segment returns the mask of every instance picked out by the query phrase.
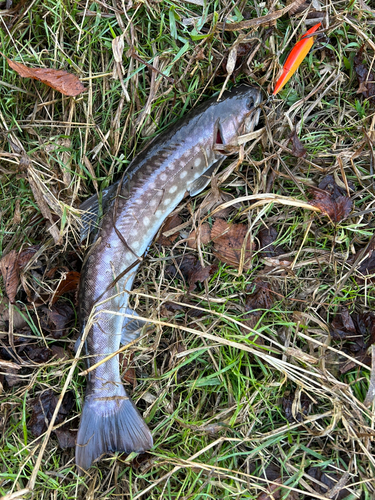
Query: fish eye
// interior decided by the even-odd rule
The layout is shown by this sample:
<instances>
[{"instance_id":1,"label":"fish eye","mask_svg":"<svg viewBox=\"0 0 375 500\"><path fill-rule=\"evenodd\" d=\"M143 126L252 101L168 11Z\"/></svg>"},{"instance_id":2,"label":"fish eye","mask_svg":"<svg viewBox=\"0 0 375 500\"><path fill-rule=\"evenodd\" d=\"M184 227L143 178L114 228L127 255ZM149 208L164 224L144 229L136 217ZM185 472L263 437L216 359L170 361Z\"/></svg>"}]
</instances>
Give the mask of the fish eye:
<instances>
[{"instance_id":1,"label":"fish eye","mask_svg":"<svg viewBox=\"0 0 375 500\"><path fill-rule=\"evenodd\" d=\"M254 99L251 97L249 97L246 103L247 108L250 110L254 107Z\"/></svg>"}]
</instances>

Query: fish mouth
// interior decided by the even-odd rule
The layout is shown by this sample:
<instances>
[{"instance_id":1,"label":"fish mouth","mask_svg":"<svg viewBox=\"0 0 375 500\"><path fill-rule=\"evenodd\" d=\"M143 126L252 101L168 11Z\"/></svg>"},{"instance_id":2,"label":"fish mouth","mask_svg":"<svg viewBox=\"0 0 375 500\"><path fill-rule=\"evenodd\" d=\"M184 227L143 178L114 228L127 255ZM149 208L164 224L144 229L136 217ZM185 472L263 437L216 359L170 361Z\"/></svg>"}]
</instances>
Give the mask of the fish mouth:
<instances>
[{"instance_id":1,"label":"fish mouth","mask_svg":"<svg viewBox=\"0 0 375 500\"><path fill-rule=\"evenodd\" d=\"M253 100L253 106L251 110L247 116L244 124L245 134L251 133L255 130L258 125L261 111L261 106L260 106L263 101L261 92L258 91L252 96Z\"/></svg>"}]
</instances>

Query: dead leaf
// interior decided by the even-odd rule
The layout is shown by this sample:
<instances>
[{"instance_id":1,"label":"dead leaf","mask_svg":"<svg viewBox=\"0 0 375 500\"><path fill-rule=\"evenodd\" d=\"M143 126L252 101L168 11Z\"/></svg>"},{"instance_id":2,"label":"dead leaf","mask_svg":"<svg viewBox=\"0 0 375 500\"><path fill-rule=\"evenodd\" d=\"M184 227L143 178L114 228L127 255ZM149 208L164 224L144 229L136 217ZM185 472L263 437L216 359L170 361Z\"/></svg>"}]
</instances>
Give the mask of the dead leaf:
<instances>
[{"instance_id":1,"label":"dead leaf","mask_svg":"<svg viewBox=\"0 0 375 500\"><path fill-rule=\"evenodd\" d=\"M345 352L349 353L351 357L367 365L371 364L371 358L367 353L369 347L375 343L375 314L370 311L350 314L347 308L342 308L338 314L333 319L330 325L330 334L334 340L340 340L341 344L340 348ZM340 373L345 373L357 366L356 362L345 359L341 362Z\"/></svg>"},{"instance_id":2,"label":"dead leaf","mask_svg":"<svg viewBox=\"0 0 375 500\"><path fill-rule=\"evenodd\" d=\"M211 240L211 229L209 224L207 223L203 223L205 224L200 225L197 229L192 231L187 239L187 246L193 249L197 249L198 243L198 234L199 236L199 240L202 245L204 245L208 244Z\"/></svg>"},{"instance_id":3,"label":"dead leaf","mask_svg":"<svg viewBox=\"0 0 375 500\"><path fill-rule=\"evenodd\" d=\"M312 404L313 402L309 396L304 392L295 392L291 393L286 391L283 398L282 404L285 416L290 423L302 422L305 416L308 416L311 410Z\"/></svg>"},{"instance_id":4,"label":"dead leaf","mask_svg":"<svg viewBox=\"0 0 375 500\"><path fill-rule=\"evenodd\" d=\"M203 268L200 263L195 256L188 254L179 259L176 259L178 267L176 269L175 265L168 266L166 270L166 274L172 277L177 277L181 273L183 277L188 283L188 291L190 292L194 290L197 282L202 282L215 272L216 272L217 268L217 264L210 265Z\"/></svg>"},{"instance_id":5,"label":"dead leaf","mask_svg":"<svg viewBox=\"0 0 375 500\"><path fill-rule=\"evenodd\" d=\"M162 227L160 231L160 235L156 240L160 245L168 247L172 245L174 241L178 238L179 235L178 230L173 234L169 236L164 236L163 232L164 233L173 229L181 225L182 221L178 214L174 214L167 218Z\"/></svg>"},{"instance_id":6,"label":"dead leaf","mask_svg":"<svg viewBox=\"0 0 375 500\"><path fill-rule=\"evenodd\" d=\"M267 491L260 494L257 498L257 500L279 500L279 499L281 495L281 489L280 485L282 484L282 479L280 478L276 478L275 480L274 478L274 483L268 485L267 490ZM275 483L280 483L278 484L274 484Z\"/></svg>"},{"instance_id":7,"label":"dead leaf","mask_svg":"<svg viewBox=\"0 0 375 500\"><path fill-rule=\"evenodd\" d=\"M53 295L51 303L53 304L63 295L69 292L76 292L78 289L80 278L80 273L75 271L68 271L63 277Z\"/></svg>"},{"instance_id":8,"label":"dead leaf","mask_svg":"<svg viewBox=\"0 0 375 500\"><path fill-rule=\"evenodd\" d=\"M243 269L247 270L251 268L251 259L254 246L251 240L247 235L248 231L248 227L243 224L228 223L221 219L217 219L214 224L211 231L211 238L214 243L214 253L218 259L237 268L240 266L241 260L241 255L243 252Z\"/></svg>"},{"instance_id":9,"label":"dead leaf","mask_svg":"<svg viewBox=\"0 0 375 500\"><path fill-rule=\"evenodd\" d=\"M298 158L302 158L306 156L307 152L303 145L298 137L297 132L295 127L289 140L292 142L292 154Z\"/></svg>"},{"instance_id":10,"label":"dead leaf","mask_svg":"<svg viewBox=\"0 0 375 500\"><path fill-rule=\"evenodd\" d=\"M13 304L15 303L15 298L20 279L19 278L19 274L18 255L15 250L11 250L9 253L2 257L0 261L0 268L3 278L5 286L5 290L10 302Z\"/></svg>"},{"instance_id":11,"label":"dead leaf","mask_svg":"<svg viewBox=\"0 0 375 500\"><path fill-rule=\"evenodd\" d=\"M129 353L131 354L121 352L119 355L119 361L121 369L121 377L124 382L130 384L135 388L137 385L135 368L131 365L134 355L133 353Z\"/></svg>"},{"instance_id":12,"label":"dead leaf","mask_svg":"<svg viewBox=\"0 0 375 500\"><path fill-rule=\"evenodd\" d=\"M51 306L51 308L47 308L45 305L40 308L44 315L43 317L40 317L40 322L43 328L49 332L53 338L58 339L64 335L66 330L69 326L70 321L74 318L74 313L72 308L69 304L65 303L59 303Z\"/></svg>"},{"instance_id":13,"label":"dead leaf","mask_svg":"<svg viewBox=\"0 0 375 500\"><path fill-rule=\"evenodd\" d=\"M285 253L285 250L279 246L275 247L274 243L276 240L278 235L277 231L274 227L270 226L269 227L265 227L261 229L258 233L259 245L260 252L262 256L267 257L275 257Z\"/></svg>"},{"instance_id":14,"label":"dead leaf","mask_svg":"<svg viewBox=\"0 0 375 500\"><path fill-rule=\"evenodd\" d=\"M7 58L7 61L10 67L18 73L21 77L30 78L40 81L66 96L77 96L87 89L85 88L76 75L71 74L64 70L59 70L44 68L30 68L21 63L13 61Z\"/></svg>"},{"instance_id":15,"label":"dead leaf","mask_svg":"<svg viewBox=\"0 0 375 500\"><path fill-rule=\"evenodd\" d=\"M48 389L42 393L39 397L33 400L32 405L32 412L30 420L28 422L28 426L30 430L35 437L39 437L46 431L56 407L58 400L58 398L52 389ZM55 425L61 424L67 417L74 405L74 391L70 391L65 394L57 416L55 421ZM66 447L71 440L62 434L64 426L60 428L60 437L62 440L62 444ZM71 445L75 447L75 442ZM56 433L59 440L60 441L58 434Z\"/></svg>"},{"instance_id":16,"label":"dead leaf","mask_svg":"<svg viewBox=\"0 0 375 500\"><path fill-rule=\"evenodd\" d=\"M40 249L40 245L34 245L24 249L19 253L17 257L19 268L21 269L25 267L33 257L38 250Z\"/></svg>"},{"instance_id":17,"label":"dead leaf","mask_svg":"<svg viewBox=\"0 0 375 500\"><path fill-rule=\"evenodd\" d=\"M362 62L363 62L363 56L362 56L365 45L364 43L357 53L354 59L354 68L356 72L359 83L359 88L357 92L362 94L367 99L374 99L375 95L375 77L374 73L369 71Z\"/></svg>"},{"instance_id":18,"label":"dead leaf","mask_svg":"<svg viewBox=\"0 0 375 500\"><path fill-rule=\"evenodd\" d=\"M335 200L341 196L347 196L347 192L344 181L341 178L337 177L338 180L341 185L337 184L337 183L333 175L329 174L322 179L318 184L318 188L329 192L334 200ZM354 191L354 184L350 181L346 184L348 184L349 189Z\"/></svg>"},{"instance_id":19,"label":"dead leaf","mask_svg":"<svg viewBox=\"0 0 375 500\"><path fill-rule=\"evenodd\" d=\"M317 188L310 188L309 190L312 194L314 199L309 203L313 206L315 206L318 208L332 220L332 222L337 223L349 216L353 206L353 202L349 197L345 196L339 196L335 199L332 194L327 191L322 190Z\"/></svg>"},{"instance_id":20,"label":"dead leaf","mask_svg":"<svg viewBox=\"0 0 375 500\"><path fill-rule=\"evenodd\" d=\"M308 6L306 0L299 0L296 2L294 2L294 4L292 8L288 13L289 17L291 17L295 15L297 13L299 13L305 10ZM293 3L292 0L288 0L287 3L287 5Z\"/></svg>"}]
</instances>

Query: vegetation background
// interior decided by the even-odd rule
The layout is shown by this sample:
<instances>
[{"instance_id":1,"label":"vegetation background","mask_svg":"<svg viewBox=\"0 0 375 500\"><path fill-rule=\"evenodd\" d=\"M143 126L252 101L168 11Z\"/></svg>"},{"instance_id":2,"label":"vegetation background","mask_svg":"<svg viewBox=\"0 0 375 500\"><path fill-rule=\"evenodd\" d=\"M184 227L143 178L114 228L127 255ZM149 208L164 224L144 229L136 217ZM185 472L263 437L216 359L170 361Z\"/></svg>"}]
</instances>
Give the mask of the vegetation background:
<instances>
[{"instance_id":1,"label":"vegetation background","mask_svg":"<svg viewBox=\"0 0 375 500\"><path fill-rule=\"evenodd\" d=\"M0 255L22 255L14 305L9 303L4 281L0 282L1 311L0 492L7 499L29 498L48 499L95 498L167 499L374 498L374 404L375 364L372 343L375 339L373 274L374 146L374 91L373 82L375 9L371 2L318 0L293 2L293 6L271 0L110 1L10 0L1 3L0 130ZM143 456L117 454L106 458L78 478L72 446L84 395L83 362L74 359L74 344L78 334L75 288L86 245L79 245L80 202L114 182L149 139L226 85L244 81L262 88L265 98L270 94L288 52L301 34L318 21L324 23L316 43L296 74L275 99L262 105L262 129L245 147L244 161L236 170L237 156L229 158L210 187L194 199L186 199L177 209L181 225L173 241L154 242L139 272L132 299L139 312L151 318L155 326L123 357L124 381L152 430L156 447ZM251 242L251 266L244 266L245 251L236 265L229 265L211 241L193 250L185 241L191 230L216 221L213 209L219 202L243 198L224 212L228 225L242 223ZM76 98L66 97L37 81L21 78L9 66L6 58L34 67L64 69L78 75L87 90ZM350 199L353 204L350 215L333 218L309 208L312 187L320 186L327 190ZM217 266L208 279L189 291L189 272L184 279L170 267L187 254L205 266ZM66 395L53 432L49 423L59 395ZM282 205L273 195L284 196Z\"/></svg>"}]
</instances>

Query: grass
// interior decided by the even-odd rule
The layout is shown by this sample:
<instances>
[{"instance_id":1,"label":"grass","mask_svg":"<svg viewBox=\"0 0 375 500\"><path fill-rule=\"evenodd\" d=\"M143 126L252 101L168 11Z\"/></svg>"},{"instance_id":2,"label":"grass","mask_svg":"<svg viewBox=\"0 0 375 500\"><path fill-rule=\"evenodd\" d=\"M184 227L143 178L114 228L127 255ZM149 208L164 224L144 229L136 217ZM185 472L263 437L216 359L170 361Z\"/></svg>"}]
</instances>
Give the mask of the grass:
<instances>
[{"instance_id":1,"label":"grass","mask_svg":"<svg viewBox=\"0 0 375 500\"><path fill-rule=\"evenodd\" d=\"M131 350L137 377L137 387L127 386L152 430L156 446L144 457L118 455L107 457L81 477L77 476L72 447L62 451L54 434L38 440L30 433L29 422L35 399L50 387L58 395L69 387L77 403L67 418L72 428L77 429L84 393L83 364L75 365L73 347L79 330L76 320L66 337L56 340L40 325L46 313L28 301L23 286L15 306L28 320L21 329L2 322L2 355L21 336L37 347L63 346L68 357L29 364L18 373L19 383L11 387L3 377L0 406L1 444L0 494L8 498L68 499L77 498L256 499L264 491L272 491L276 498L336 498L374 498L374 404L364 405L373 370L357 360L345 375L339 371L340 361L353 355L329 336L329 325L342 306L357 313L374 309L374 286L370 280L358 281L350 266L373 235L373 104L357 93L358 83L354 69L354 56L365 42L364 61L368 69L373 62L372 11L361 10L360 3L323 3L322 8L329 20L328 39L317 45L278 97L265 106L263 119L268 129L255 145L250 143L239 171L231 173L220 187L237 198L247 197L240 207L233 206L229 219L250 225L253 239L267 225L278 231L278 242L294 265L290 268L264 264L264 257L255 250L252 269L243 273L221 262L213 276L189 295L182 280L168 276L167 268L175 258L187 252L182 236L168 249L154 243L136 278L132 300L140 314L152 319L155 327ZM23 273L26 284L41 296L47 305L64 272L78 270L85 251L78 244L80 202L118 179L135 154L155 135L222 87L225 77L225 57L245 32L251 61L236 79L260 85L265 94L271 91L281 64L294 40L290 35L304 33L301 14L280 17L275 25L235 32L215 30L215 22L229 18L233 23L267 14L270 6L249 0L242 2L215 1L202 5L186 2L37 2L14 4L15 11L3 14L0 32L2 52L6 57L29 65L65 69L77 74L88 90L76 99L64 97L38 82L19 78L3 57L0 69L0 249L1 255L33 245L40 245L35 263ZM354 212L336 227L323 215L300 207L272 202L251 208L256 200L249 197L269 192L306 203L309 186L317 185L328 173L353 183ZM254 324L246 326L246 298L254 289L257 278L266 282L273 291L273 306L263 309ZM205 217L199 210L210 189L193 199L184 201L179 208L182 220L191 222L186 234ZM124 33L123 82L112 77L114 66L112 40ZM308 154L305 159L293 157L289 138L294 124ZM50 223L42 214L29 183L33 178L51 213ZM196 253L206 264L217 262L211 243ZM1 308L8 308L4 285L0 280ZM54 223L61 243L56 244L48 227ZM151 72L141 60L160 70L152 84ZM74 294L64 296L60 301L76 305ZM322 488L332 474L328 494ZM195 27L181 21L194 18ZM286 406L295 418L287 419ZM131 95L128 103L122 87ZM23 157L31 161L26 169Z\"/></svg>"}]
</instances>

